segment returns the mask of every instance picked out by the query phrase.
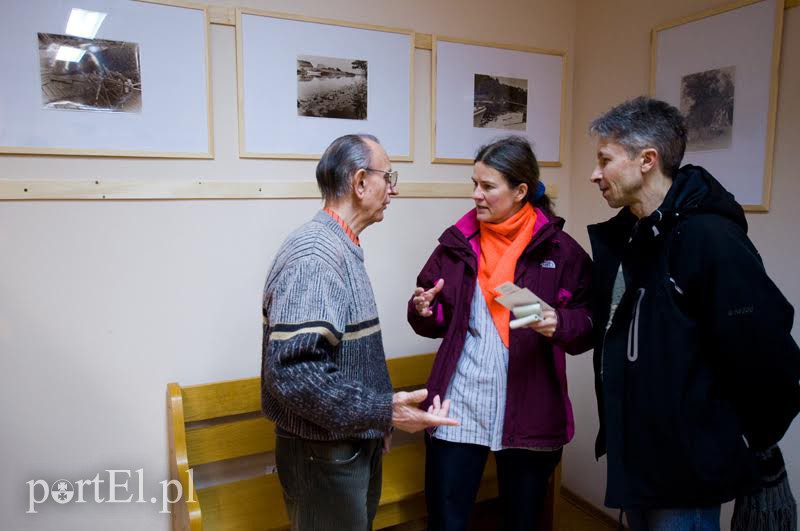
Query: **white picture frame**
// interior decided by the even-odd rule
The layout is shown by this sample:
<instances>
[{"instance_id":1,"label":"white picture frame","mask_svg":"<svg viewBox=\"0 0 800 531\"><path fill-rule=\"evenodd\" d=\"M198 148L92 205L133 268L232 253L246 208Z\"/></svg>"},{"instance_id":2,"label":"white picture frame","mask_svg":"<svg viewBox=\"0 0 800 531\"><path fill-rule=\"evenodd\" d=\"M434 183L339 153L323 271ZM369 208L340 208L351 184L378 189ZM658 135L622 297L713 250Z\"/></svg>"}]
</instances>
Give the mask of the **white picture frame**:
<instances>
[{"instance_id":1,"label":"white picture frame","mask_svg":"<svg viewBox=\"0 0 800 531\"><path fill-rule=\"evenodd\" d=\"M378 137L392 161L413 161L413 78L415 33L409 30L306 17L248 9L237 9L237 67L239 98L239 149L241 158L298 159L318 159L332 140L344 134L367 133ZM348 70L346 63L366 62L363 73L356 70L357 77L334 77L335 81L358 83L367 93L357 96L360 106L366 97L366 112L353 114L355 96L346 95L347 88L330 89L326 94L333 102L327 110L345 109L340 115L324 116L322 110L316 108L315 115L301 115L300 93L305 78L332 68ZM300 60L312 65L301 74ZM340 97L351 98L346 102L339 102Z\"/></svg>"},{"instance_id":2,"label":"white picture frame","mask_svg":"<svg viewBox=\"0 0 800 531\"><path fill-rule=\"evenodd\" d=\"M765 212L769 210L770 200L783 11L783 0L745 0L657 26L651 31L651 60L650 95L680 108L686 117L689 136L684 162L702 166L715 176L747 211Z\"/></svg>"},{"instance_id":3,"label":"white picture frame","mask_svg":"<svg viewBox=\"0 0 800 531\"><path fill-rule=\"evenodd\" d=\"M472 164L475 153L479 147L500 136L515 134L526 138L531 142L541 167L560 167L564 151L567 75L567 53L562 51L466 40L434 35L432 50L432 110L431 115L432 163ZM481 87L486 83L493 83L499 89L488 95Z\"/></svg>"},{"instance_id":4,"label":"white picture frame","mask_svg":"<svg viewBox=\"0 0 800 531\"><path fill-rule=\"evenodd\" d=\"M181 3L111 0L82 0L79 7L73 2L55 1L14 2L5 8L0 24L0 70L13 73L0 87L0 153L17 154L213 159L214 152L211 111L208 14L206 6ZM120 60L123 44L134 50ZM129 105L133 94L141 99L138 106ZM59 58L62 49L76 53Z\"/></svg>"}]
</instances>

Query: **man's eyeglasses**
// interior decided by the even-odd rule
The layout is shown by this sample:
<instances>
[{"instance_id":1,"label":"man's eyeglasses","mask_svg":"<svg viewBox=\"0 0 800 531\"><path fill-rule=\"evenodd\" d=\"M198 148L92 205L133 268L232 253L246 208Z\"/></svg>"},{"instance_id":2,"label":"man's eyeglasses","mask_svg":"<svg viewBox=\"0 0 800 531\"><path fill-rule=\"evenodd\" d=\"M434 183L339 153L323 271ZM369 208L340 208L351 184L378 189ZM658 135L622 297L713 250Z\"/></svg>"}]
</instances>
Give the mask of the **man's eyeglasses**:
<instances>
[{"instance_id":1,"label":"man's eyeglasses","mask_svg":"<svg viewBox=\"0 0 800 531\"><path fill-rule=\"evenodd\" d=\"M394 189L397 185L399 175L398 171L387 171L370 168L364 168L368 171L378 172L384 174L384 178L389 185Z\"/></svg>"}]
</instances>

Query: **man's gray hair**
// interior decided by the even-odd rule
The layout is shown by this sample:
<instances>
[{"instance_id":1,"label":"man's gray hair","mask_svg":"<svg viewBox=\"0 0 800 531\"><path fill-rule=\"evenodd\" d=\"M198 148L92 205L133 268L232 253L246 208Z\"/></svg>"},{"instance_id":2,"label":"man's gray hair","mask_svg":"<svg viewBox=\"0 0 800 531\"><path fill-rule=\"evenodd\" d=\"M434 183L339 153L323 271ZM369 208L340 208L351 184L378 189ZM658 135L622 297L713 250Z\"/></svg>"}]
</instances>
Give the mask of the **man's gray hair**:
<instances>
[{"instance_id":1,"label":"man's gray hair","mask_svg":"<svg viewBox=\"0 0 800 531\"><path fill-rule=\"evenodd\" d=\"M641 96L616 106L594 120L589 127L590 134L618 143L626 150L630 158L637 156L643 149L654 148L659 154L661 170L667 176L674 177L676 176L685 152L687 133L684 119L677 108L663 101L643 96Z\"/></svg>"},{"instance_id":2,"label":"man's gray hair","mask_svg":"<svg viewBox=\"0 0 800 531\"><path fill-rule=\"evenodd\" d=\"M322 196L325 201L340 199L346 196L351 191L351 178L358 170L368 168L371 163L371 148L367 140L380 144L375 136L367 134L349 134L338 138L331 143L323 154L316 168L316 180Z\"/></svg>"}]
</instances>

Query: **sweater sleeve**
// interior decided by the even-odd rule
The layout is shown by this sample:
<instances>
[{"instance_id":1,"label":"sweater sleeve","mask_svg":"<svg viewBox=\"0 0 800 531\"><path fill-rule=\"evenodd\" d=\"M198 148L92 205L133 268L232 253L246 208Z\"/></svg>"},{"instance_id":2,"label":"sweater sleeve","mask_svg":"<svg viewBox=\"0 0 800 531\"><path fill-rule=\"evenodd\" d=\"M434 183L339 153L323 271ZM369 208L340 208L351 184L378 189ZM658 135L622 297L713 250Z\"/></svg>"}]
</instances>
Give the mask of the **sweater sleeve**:
<instances>
[{"instance_id":1,"label":"sweater sleeve","mask_svg":"<svg viewBox=\"0 0 800 531\"><path fill-rule=\"evenodd\" d=\"M441 338L446 334L447 324L443 299L440 292L440 296L436 297L431 305L432 315L428 317L420 316L416 311L412 294L407 305L407 320L417 334L428 338ZM416 287L421 287L426 290L431 289L442 276L441 261L442 245L438 245L417 277Z\"/></svg>"},{"instance_id":2,"label":"sweater sleeve","mask_svg":"<svg viewBox=\"0 0 800 531\"><path fill-rule=\"evenodd\" d=\"M592 259L574 242L577 252L567 266L567 270L564 275L565 285L560 288L559 293L560 302L564 300L563 304L556 307L558 323L552 342L570 354L580 354L592 348L593 344L593 327L591 306L591 277Z\"/></svg>"},{"instance_id":3,"label":"sweater sleeve","mask_svg":"<svg viewBox=\"0 0 800 531\"><path fill-rule=\"evenodd\" d=\"M708 335L710 362L721 379L722 387L736 405L745 435L752 447L764 449L779 441L800 409L800 350L791 335L794 311L790 304L767 274L757 251L740 226L718 216L704 216L690 221L679 243L681 263L675 263L675 271L685 272L676 282L685 282L694 305L698 306L697 315Z\"/></svg>"},{"instance_id":4,"label":"sweater sleeve","mask_svg":"<svg viewBox=\"0 0 800 531\"><path fill-rule=\"evenodd\" d=\"M286 267L272 282L264 302L265 323L263 345L263 391L295 414L331 432L348 434L374 429L388 432L391 426L392 410L392 393L377 393L362 384L347 377L337 366L334 355L344 337L348 307L341 302L349 299L344 281L330 264L318 257L308 257Z\"/></svg>"}]
</instances>

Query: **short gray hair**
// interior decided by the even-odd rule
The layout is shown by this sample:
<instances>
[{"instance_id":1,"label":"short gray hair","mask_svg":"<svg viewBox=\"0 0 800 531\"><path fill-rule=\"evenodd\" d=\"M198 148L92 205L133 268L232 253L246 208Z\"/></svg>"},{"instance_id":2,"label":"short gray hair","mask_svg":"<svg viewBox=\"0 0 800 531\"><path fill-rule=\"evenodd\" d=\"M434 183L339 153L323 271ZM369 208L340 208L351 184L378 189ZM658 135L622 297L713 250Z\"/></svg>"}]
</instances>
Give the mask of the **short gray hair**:
<instances>
[{"instance_id":1,"label":"short gray hair","mask_svg":"<svg viewBox=\"0 0 800 531\"><path fill-rule=\"evenodd\" d=\"M617 105L591 122L589 129L590 134L619 143L626 151L631 159L647 148L653 148L659 153L661 172L673 178L677 173L685 152L687 133L684 119L677 108L663 101L643 96L641 96Z\"/></svg>"},{"instance_id":2,"label":"short gray hair","mask_svg":"<svg viewBox=\"0 0 800 531\"><path fill-rule=\"evenodd\" d=\"M331 143L323 154L316 168L316 180L324 201L342 199L350 192L352 176L360 169L365 169L371 165L371 148L367 141L379 144L378 140L375 136L367 134L349 134L338 138Z\"/></svg>"}]
</instances>

